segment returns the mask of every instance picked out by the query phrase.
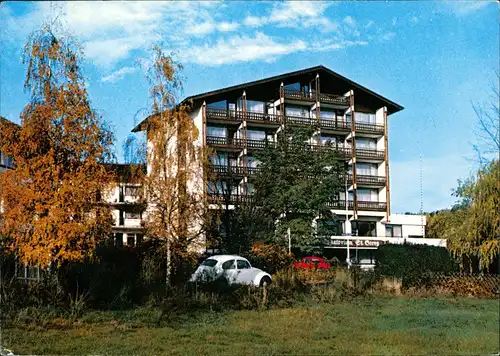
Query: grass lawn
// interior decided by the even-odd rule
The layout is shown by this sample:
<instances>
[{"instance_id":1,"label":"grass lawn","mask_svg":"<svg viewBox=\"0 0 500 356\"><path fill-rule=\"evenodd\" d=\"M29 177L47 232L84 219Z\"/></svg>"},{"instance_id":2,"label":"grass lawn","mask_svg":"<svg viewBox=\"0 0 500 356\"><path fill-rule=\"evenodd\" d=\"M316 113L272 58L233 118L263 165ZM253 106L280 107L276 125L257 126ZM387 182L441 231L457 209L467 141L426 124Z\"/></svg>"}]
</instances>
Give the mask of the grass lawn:
<instances>
[{"instance_id":1,"label":"grass lawn","mask_svg":"<svg viewBox=\"0 0 500 356\"><path fill-rule=\"evenodd\" d=\"M16 354L143 354L194 355L208 354L227 355L267 355L290 354L312 355L357 354L401 355L408 354L434 354L438 355L491 354L499 352L499 306L497 300L452 299L380 297L373 299L363 299L332 304L302 304L293 308L262 311L231 311L220 313L201 313L196 316L154 326L159 311L142 309L119 312L94 312L86 314L78 323L68 326L61 320L54 320L50 327L27 326L11 327L4 331L4 344Z\"/></svg>"}]
</instances>

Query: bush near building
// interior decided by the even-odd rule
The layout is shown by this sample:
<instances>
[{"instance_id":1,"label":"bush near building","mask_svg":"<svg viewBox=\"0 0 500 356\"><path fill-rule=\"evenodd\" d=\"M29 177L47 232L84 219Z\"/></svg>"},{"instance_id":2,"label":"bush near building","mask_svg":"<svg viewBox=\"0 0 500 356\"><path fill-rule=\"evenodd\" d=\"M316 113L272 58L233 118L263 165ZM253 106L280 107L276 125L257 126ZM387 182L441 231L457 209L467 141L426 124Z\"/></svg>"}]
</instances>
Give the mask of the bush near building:
<instances>
[{"instance_id":1,"label":"bush near building","mask_svg":"<svg viewBox=\"0 0 500 356\"><path fill-rule=\"evenodd\" d=\"M443 247L424 245L402 244L387 244L379 246L376 252L377 270L381 275L401 278L403 283L403 288L408 287L417 282L422 280L423 276L430 273L442 273L446 274L450 273L459 272L458 264L447 249Z\"/></svg>"}]
</instances>

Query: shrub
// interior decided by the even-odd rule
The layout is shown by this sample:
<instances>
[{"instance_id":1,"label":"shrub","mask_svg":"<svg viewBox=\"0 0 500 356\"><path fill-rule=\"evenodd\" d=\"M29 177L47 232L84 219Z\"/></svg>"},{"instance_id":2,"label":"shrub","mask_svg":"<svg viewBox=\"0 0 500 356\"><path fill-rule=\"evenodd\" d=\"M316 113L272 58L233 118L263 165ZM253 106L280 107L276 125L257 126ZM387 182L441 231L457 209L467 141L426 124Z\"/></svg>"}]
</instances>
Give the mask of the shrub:
<instances>
[{"instance_id":1,"label":"shrub","mask_svg":"<svg viewBox=\"0 0 500 356\"><path fill-rule=\"evenodd\" d=\"M424 282L422 278L430 273L452 273L458 271L458 265L446 248L437 246L405 244L400 245L394 244L380 245L376 252L377 270L381 275L401 278L403 283L403 288L407 288L418 282L420 285Z\"/></svg>"},{"instance_id":2,"label":"shrub","mask_svg":"<svg viewBox=\"0 0 500 356\"><path fill-rule=\"evenodd\" d=\"M253 266L261 269L271 274L291 266L294 260L293 256L289 254L283 247L277 244L259 244L253 244L251 251L245 255L251 262Z\"/></svg>"}]
</instances>

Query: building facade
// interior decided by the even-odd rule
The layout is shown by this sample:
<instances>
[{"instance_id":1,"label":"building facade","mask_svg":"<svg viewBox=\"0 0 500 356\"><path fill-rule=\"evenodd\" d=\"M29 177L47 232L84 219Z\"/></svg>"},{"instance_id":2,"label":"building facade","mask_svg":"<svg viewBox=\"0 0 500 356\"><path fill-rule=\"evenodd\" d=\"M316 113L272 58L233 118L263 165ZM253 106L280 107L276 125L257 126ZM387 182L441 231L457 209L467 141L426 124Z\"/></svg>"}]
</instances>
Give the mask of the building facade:
<instances>
[{"instance_id":1,"label":"building facade","mask_svg":"<svg viewBox=\"0 0 500 356\"><path fill-rule=\"evenodd\" d=\"M129 164L108 164L107 167L115 173L117 181L105 190L102 197L103 201L110 205L112 217L112 233L111 240L117 246L136 246L141 244L144 239L143 222L145 207L141 200L141 186L136 179L138 171L145 172L145 167L141 165Z\"/></svg>"},{"instance_id":2,"label":"building facade","mask_svg":"<svg viewBox=\"0 0 500 356\"><path fill-rule=\"evenodd\" d=\"M251 199L254 189L250 177L259 171L259 164L254 154L268 145L275 145L279 133L285 126L315 126L317 130L308 143L312 146L320 148L327 143L340 153L348 167L344 191L334 197L328 207L339 218L331 222L334 235L341 239L351 235L371 237L406 237L419 238L425 236L425 222L419 217L415 220L391 214L388 143L388 117L404 108L400 105L322 66L319 66L188 97L182 103L191 105L191 116L201 134L199 145L211 147L215 153L211 158L211 168L216 177L207 184L208 194L213 204L222 198L236 204ZM144 122L135 127L134 132L145 130ZM219 194L227 190L230 194Z\"/></svg>"}]
</instances>

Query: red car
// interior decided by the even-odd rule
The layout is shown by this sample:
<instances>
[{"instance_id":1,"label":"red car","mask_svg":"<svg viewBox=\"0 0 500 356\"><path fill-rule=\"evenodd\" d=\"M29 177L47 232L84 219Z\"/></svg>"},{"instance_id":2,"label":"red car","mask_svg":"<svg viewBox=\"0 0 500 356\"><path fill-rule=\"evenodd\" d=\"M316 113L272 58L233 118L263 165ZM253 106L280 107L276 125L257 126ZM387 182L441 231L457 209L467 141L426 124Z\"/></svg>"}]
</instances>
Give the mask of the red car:
<instances>
[{"instance_id":1,"label":"red car","mask_svg":"<svg viewBox=\"0 0 500 356\"><path fill-rule=\"evenodd\" d=\"M331 265L324 260L323 258L314 256L306 256L299 261L294 263L293 267L297 268L310 269L310 268L323 269L330 269Z\"/></svg>"}]
</instances>

